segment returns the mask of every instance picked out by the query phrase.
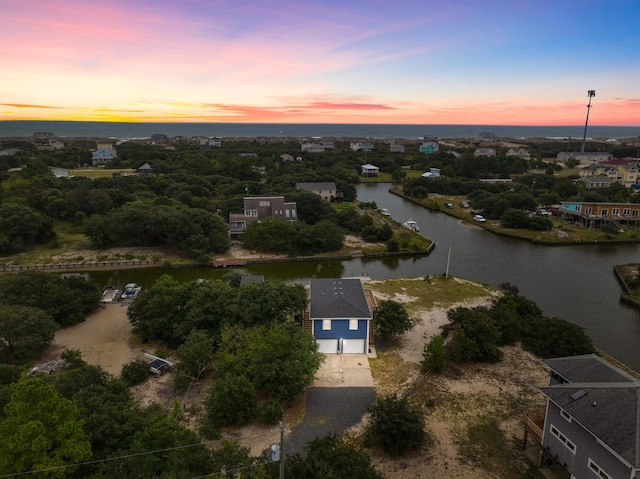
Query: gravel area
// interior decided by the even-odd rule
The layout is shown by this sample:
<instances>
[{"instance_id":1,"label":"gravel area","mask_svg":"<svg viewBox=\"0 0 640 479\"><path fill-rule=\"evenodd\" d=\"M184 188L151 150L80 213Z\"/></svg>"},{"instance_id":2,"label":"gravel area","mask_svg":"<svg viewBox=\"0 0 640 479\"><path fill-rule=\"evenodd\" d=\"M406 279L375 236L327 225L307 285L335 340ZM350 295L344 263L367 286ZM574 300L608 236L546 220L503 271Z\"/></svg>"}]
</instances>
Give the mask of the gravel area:
<instances>
[{"instance_id":1,"label":"gravel area","mask_svg":"<svg viewBox=\"0 0 640 479\"><path fill-rule=\"evenodd\" d=\"M303 453L305 444L317 437L323 437L329 434L339 434L360 422L367 409L376 399L375 388L365 387L319 388L313 387L308 390L306 402L306 415L302 422L285 437L285 450L288 455L299 452Z\"/></svg>"}]
</instances>

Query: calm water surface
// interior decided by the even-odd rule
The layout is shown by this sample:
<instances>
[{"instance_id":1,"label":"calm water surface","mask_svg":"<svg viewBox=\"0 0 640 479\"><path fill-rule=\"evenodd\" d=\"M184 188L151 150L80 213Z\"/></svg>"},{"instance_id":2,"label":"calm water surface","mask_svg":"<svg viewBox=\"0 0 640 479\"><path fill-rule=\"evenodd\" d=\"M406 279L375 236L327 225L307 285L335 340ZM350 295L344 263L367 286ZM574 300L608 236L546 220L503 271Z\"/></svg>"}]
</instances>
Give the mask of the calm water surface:
<instances>
[{"instance_id":1,"label":"calm water surface","mask_svg":"<svg viewBox=\"0 0 640 479\"><path fill-rule=\"evenodd\" d=\"M584 327L598 347L635 369L640 371L640 312L619 302L621 290L613 274L613 265L640 262L640 245L600 245L568 247L546 247L494 235L441 213L428 211L388 192L389 184L372 184L358 186L358 198L364 201L375 200L379 208L388 208L392 217L401 222L411 219L417 220L423 234L437 243L437 247L429 256L409 259L388 258L376 260L357 258L346 261L327 261L281 264L254 265L238 270L242 274L263 275L268 278L291 282L308 282L308 278L327 277L369 276L374 279L421 276L427 274L441 274L446 271L448 254L451 248L449 274L495 286L507 282L517 285L520 293L536 302L547 315L566 319ZM148 269L90 272L90 277L100 284L123 284L134 281L148 288L160 274L167 273L182 281L189 281L198 278L219 278L227 271L223 269Z\"/></svg>"}]
</instances>

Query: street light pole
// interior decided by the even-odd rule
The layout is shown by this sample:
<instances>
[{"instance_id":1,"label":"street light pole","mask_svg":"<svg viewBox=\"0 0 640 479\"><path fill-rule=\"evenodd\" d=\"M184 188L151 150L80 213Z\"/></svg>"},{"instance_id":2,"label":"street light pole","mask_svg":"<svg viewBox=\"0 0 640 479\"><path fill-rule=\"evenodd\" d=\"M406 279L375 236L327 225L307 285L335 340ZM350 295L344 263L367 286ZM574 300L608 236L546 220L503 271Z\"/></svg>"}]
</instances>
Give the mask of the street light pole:
<instances>
[{"instance_id":1,"label":"street light pole","mask_svg":"<svg viewBox=\"0 0 640 479\"><path fill-rule=\"evenodd\" d=\"M586 136L587 128L589 116L589 112L591 107L591 100L595 95L595 90L588 90L588 95L589 101L587 107L587 112L585 125L582 146L581 151L583 154L585 150Z\"/></svg>"}]
</instances>

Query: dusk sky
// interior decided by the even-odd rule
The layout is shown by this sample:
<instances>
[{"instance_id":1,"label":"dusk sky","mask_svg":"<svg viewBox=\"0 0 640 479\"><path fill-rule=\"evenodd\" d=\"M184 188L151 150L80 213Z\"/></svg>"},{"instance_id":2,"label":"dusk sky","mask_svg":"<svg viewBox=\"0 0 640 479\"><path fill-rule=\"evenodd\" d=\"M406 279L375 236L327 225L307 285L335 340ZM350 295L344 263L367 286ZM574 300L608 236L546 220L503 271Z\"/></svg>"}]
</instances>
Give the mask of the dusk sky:
<instances>
[{"instance_id":1,"label":"dusk sky","mask_svg":"<svg viewBox=\"0 0 640 479\"><path fill-rule=\"evenodd\" d=\"M640 0L431 0L234 0L82 0L0 0L0 120L60 120L209 122L464 124L525 125L581 125L586 117L587 90L594 89L589 125L640 126Z\"/></svg>"}]
</instances>

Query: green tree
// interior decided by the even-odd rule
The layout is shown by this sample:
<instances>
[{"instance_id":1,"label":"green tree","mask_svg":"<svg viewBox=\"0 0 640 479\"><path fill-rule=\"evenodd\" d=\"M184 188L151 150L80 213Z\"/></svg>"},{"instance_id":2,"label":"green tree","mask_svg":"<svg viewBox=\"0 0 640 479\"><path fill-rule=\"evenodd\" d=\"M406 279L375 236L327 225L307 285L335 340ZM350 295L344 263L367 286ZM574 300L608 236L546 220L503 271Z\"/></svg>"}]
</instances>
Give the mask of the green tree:
<instances>
[{"instance_id":1,"label":"green tree","mask_svg":"<svg viewBox=\"0 0 640 479\"><path fill-rule=\"evenodd\" d=\"M240 426L247 424L255 418L257 410L257 400L255 387L247 377L242 375L227 374L213 381L205 401L205 405L208 415L209 421L217 427L229 425Z\"/></svg>"},{"instance_id":2,"label":"green tree","mask_svg":"<svg viewBox=\"0 0 640 479\"><path fill-rule=\"evenodd\" d=\"M189 335L183 344L179 346L176 352L176 385L181 389L186 387L190 382L199 380L211 367L213 356L213 343L210 337L203 331L193 330Z\"/></svg>"},{"instance_id":3,"label":"green tree","mask_svg":"<svg viewBox=\"0 0 640 479\"><path fill-rule=\"evenodd\" d=\"M100 291L96 285L80 276L75 275L64 278L55 274L36 271L29 271L0 276L0 291L2 291L2 302L9 305L31 306L44 310L59 324L63 326L75 324L83 320L86 314L98 306L100 298Z\"/></svg>"},{"instance_id":4,"label":"green tree","mask_svg":"<svg viewBox=\"0 0 640 479\"><path fill-rule=\"evenodd\" d=\"M223 338L216 365L216 370L220 376L229 373L237 375L245 374L251 379L257 390L265 391L281 401L287 403L291 402L311 384L324 356L319 353L317 343L309 333L291 323L279 323L269 327L261 326L247 329L229 328L223 334Z\"/></svg>"},{"instance_id":5,"label":"green tree","mask_svg":"<svg viewBox=\"0 0 640 479\"><path fill-rule=\"evenodd\" d=\"M374 327L375 333L385 340L389 340L403 334L412 328L413 324L403 304L397 302L392 300L383 300L378 303L373 315Z\"/></svg>"},{"instance_id":6,"label":"green tree","mask_svg":"<svg viewBox=\"0 0 640 479\"><path fill-rule=\"evenodd\" d=\"M527 229L530 223L530 219L528 215L523 211L518 209L508 209L501 217L502 224L505 228L522 229Z\"/></svg>"},{"instance_id":7,"label":"green tree","mask_svg":"<svg viewBox=\"0 0 640 479\"><path fill-rule=\"evenodd\" d=\"M437 373L441 372L445 366L445 351L443 339L441 335L434 335L428 343L425 344L423 354L423 359L421 363L422 367L432 370Z\"/></svg>"},{"instance_id":8,"label":"green tree","mask_svg":"<svg viewBox=\"0 0 640 479\"><path fill-rule=\"evenodd\" d=\"M37 357L42 351L53 340L55 332L58 328L58 324L42 309L26 306L0 304L0 358L4 357L10 360L19 360Z\"/></svg>"},{"instance_id":9,"label":"green tree","mask_svg":"<svg viewBox=\"0 0 640 479\"><path fill-rule=\"evenodd\" d=\"M308 300L306 291L303 285L299 284L289 285L281 282L271 281L264 281L250 283L242 286L236 290L233 308L234 314L234 323L246 326L253 326L278 322L283 322L291 318L296 313L305 309Z\"/></svg>"},{"instance_id":10,"label":"green tree","mask_svg":"<svg viewBox=\"0 0 640 479\"><path fill-rule=\"evenodd\" d=\"M592 353L594 349L591 338L585 333L584 328L562 319L550 317L543 317L529 323L522 341L524 348L542 358L560 357L587 354Z\"/></svg>"},{"instance_id":11,"label":"green tree","mask_svg":"<svg viewBox=\"0 0 640 479\"><path fill-rule=\"evenodd\" d=\"M441 327L442 334L445 339L450 338L447 347L453 360L457 362L471 361L494 362L501 360L502 353L498 347L500 336L500 331L486 309L481 307L472 309L459 307L448 311L447 315L450 322Z\"/></svg>"},{"instance_id":12,"label":"green tree","mask_svg":"<svg viewBox=\"0 0 640 479\"><path fill-rule=\"evenodd\" d=\"M320 438L316 438L305 446L306 455L304 459L299 453L287 459L288 472L286 476L295 479L341 479L345 478L356 479L382 479L382 475L376 471L368 454L342 438L334 436L328 436Z\"/></svg>"},{"instance_id":13,"label":"green tree","mask_svg":"<svg viewBox=\"0 0 640 479\"><path fill-rule=\"evenodd\" d=\"M23 245L40 244L45 243L55 238L55 233L53 229L53 221L40 213L25 205L5 203L0 205L0 251L8 251L19 245Z\"/></svg>"},{"instance_id":14,"label":"green tree","mask_svg":"<svg viewBox=\"0 0 640 479\"><path fill-rule=\"evenodd\" d=\"M251 249L255 249L260 251L276 253L284 253L288 251L295 238L295 230L292 224L281 218L265 218L259 221L255 221L248 225L247 229L244 236L244 247Z\"/></svg>"},{"instance_id":15,"label":"green tree","mask_svg":"<svg viewBox=\"0 0 640 479\"><path fill-rule=\"evenodd\" d=\"M399 456L405 453L419 449L425 442L426 438L424 417L420 411L411 407L405 398L399 398L394 394L379 399L369 408L370 420L366 433L368 442L373 445L380 445L390 456Z\"/></svg>"},{"instance_id":16,"label":"green tree","mask_svg":"<svg viewBox=\"0 0 640 479\"><path fill-rule=\"evenodd\" d=\"M92 454L90 443L84 430L78 409L69 401L60 396L53 387L40 378L29 378L14 384L10 401L5 408L5 417L0 420L0 474L12 474L40 469L39 477L56 478L70 477L75 468L57 468L57 467L84 461L90 458Z\"/></svg>"},{"instance_id":17,"label":"green tree","mask_svg":"<svg viewBox=\"0 0 640 479\"><path fill-rule=\"evenodd\" d=\"M132 386L143 382L149 377L151 373L149 365L145 361L139 360L134 360L122 366L121 375L122 381L128 386Z\"/></svg>"}]
</instances>

